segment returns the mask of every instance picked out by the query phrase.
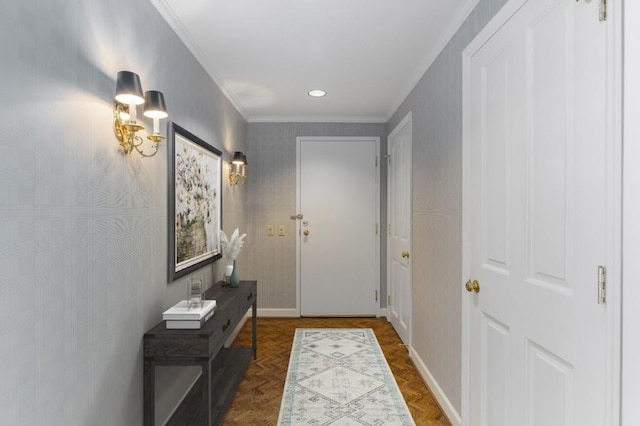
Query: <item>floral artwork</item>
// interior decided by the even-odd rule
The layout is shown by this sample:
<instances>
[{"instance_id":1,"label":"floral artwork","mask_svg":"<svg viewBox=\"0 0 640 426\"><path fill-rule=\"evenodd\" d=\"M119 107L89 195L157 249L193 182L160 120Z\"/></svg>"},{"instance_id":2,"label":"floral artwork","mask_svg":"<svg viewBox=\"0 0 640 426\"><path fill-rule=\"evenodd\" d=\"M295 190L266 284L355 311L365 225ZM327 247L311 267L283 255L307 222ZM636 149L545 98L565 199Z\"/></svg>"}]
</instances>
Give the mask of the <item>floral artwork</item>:
<instances>
[{"instance_id":1,"label":"floral artwork","mask_svg":"<svg viewBox=\"0 0 640 426\"><path fill-rule=\"evenodd\" d=\"M175 279L220 257L220 210L221 152L173 123L174 130L171 159L173 160L173 182L170 186L170 217L174 218L173 225L173 236L170 240L171 259L170 276Z\"/></svg>"},{"instance_id":2,"label":"floral artwork","mask_svg":"<svg viewBox=\"0 0 640 426\"><path fill-rule=\"evenodd\" d=\"M218 226L216 215L216 201L217 197L216 178L216 162L213 158L209 157L202 151L191 146L186 140L179 138L179 142L176 147L175 184L176 226L177 230L187 229L202 223L206 237L201 248L197 247L195 255L200 255L217 247L218 236L215 230ZM184 254L178 253L177 262L180 263L186 260Z\"/></svg>"}]
</instances>

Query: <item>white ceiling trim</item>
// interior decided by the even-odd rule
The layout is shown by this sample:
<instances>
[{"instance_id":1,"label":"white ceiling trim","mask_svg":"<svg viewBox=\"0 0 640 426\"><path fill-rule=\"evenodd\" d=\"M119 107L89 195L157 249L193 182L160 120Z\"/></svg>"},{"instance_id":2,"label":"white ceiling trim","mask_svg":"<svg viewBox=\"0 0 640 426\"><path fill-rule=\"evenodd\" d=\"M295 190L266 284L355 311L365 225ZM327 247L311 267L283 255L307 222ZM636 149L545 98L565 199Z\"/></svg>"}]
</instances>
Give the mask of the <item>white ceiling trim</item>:
<instances>
[{"instance_id":1,"label":"white ceiling trim","mask_svg":"<svg viewBox=\"0 0 640 426\"><path fill-rule=\"evenodd\" d=\"M303 116L252 116L247 121L251 123L263 123L267 122L282 123L292 122L301 123L351 123L386 123L388 118L381 116Z\"/></svg>"},{"instance_id":2,"label":"white ceiling trim","mask_svg":"<svg viewBox=\"0 0 640 426\"><path fill-rule=\"evenodd\" d=\"M438 40L433 49L429 52L406 85L404 91L400 91L400 94L395 102L388 111L387 116L387 122L393 115L409 95L454 35L464 22L469 15L479 2L479 0L469 0L462 5L454 18Z\"/></svg>"},{"instance_id":3,"label":"white ceiling trim","mask_svg":"<svg viewBox=\"0 0 640 426\"><path fill-rule=\"evenodd\" d=\"M245 120L247 120L246 112L241 105L233 95L231 90L223 84L214 66L207 60L207 56L203 53L200 47L191 36L189 32L184 26L173 10L165 0L150 0L151 4L155 6L165 20L195 57L196 59L205 69L214 82Z\"/></svg>"}]
</instances>

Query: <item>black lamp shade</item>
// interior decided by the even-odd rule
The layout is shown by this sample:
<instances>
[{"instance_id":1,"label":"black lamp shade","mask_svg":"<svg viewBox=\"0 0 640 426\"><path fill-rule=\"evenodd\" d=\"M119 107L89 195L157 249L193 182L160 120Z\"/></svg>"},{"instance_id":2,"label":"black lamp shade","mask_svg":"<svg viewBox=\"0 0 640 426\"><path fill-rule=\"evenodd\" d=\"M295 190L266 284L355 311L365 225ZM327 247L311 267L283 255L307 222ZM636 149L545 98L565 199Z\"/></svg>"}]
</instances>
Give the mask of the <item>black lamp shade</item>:
<instances>
[{"instance_id":1,"label":"black lamp shade","mask_svg":"<svg viewBox=\"0 0 640 426\"><path fill-rule=\"evenodd\" d=\"M242 154L243 160L243 164L246 166L248 164L246 155L244 154Z\"/></svg>"},{"instance_id":2,"label":"black lamp shade","mask_svg":"<svg viewBox=\"0 0 640 426\"><path fill-rule=\"evenodd\" d=\"M232 163L234 164L238 164L240 165L245 164L246 158L242 152L241 152L235 151L232 158Z\"/></svg>"},{"instance_id":3,"label":"black lamp shade","mask_svg":"<svg viewBox=\"0 0 640 426\"><path fill-rule=\"evenodd\" d=\"M139 105L144 103L143 91L138 74L128 71L119 71L117 77L116 94L115 98L118 102L131 105Z\"/></svg>"},{"instance_id":4,"label":"black lamp shade","mask_svg":"<svg viewBox=\"0 0 640 426\"><path fill-rule=\"evenodd\" d=\"M151 118L164 118L168 117L167 109L165 104L164 97L162 92L152 90L145 93L144 100L145 103L144 108L144 115Z\"/></svg>"}]
</instances>

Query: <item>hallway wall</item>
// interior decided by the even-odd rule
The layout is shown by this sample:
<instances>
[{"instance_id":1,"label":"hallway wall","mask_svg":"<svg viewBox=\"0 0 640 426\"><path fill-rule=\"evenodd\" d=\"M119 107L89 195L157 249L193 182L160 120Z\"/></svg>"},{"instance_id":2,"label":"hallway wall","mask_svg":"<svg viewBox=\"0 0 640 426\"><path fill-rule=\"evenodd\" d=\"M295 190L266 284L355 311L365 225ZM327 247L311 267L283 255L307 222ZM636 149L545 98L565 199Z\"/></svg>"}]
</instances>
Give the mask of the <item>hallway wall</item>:
<instances>
[{"instance_id":1,"label":"hallway wall","mask_svg":"<svg viewBox=\"0 0 640 426\"><path fill-rule=\"evenodd\" d=\"M408 112L412 111L413 123L413 332L412 345L417 354L446 396L448 406L459 414L461 409L461 299L462 279L461 275L462 223L462 51L503 5L506 0L481 0L392 117L388 123L387 132L391 132Z\"/></svg>"},{"instance_id":2,"label":"hallway wall","mask_svg":"<svg viewBox=\"0 0 640 426\"><path fill-rule=\"evenodd\" d=\"M147 0L28 0L3 2L0 18L0 94L0 271L0 423L8 425L127 426L142 425L142 334L161 319L161 312L184 297L186 279L167 284L167 150L164 142L157 157L142 159L135 153L127 157L120 154L112 128L112 106L117 71L129 69L140 74L143 88L163 90L171 119L225 152L226 159L233 150L245 150L246 123L182 43ZM159 375L160 416L164 417L194 378L194 369L174 368ZM226 227L246 227L245 189L231 189L224 183L223 218ZM210 265L204 269L208 279L222 274Z\"/></svg>"},{"instance_id":3,"label":"hallway wall","mask_svg":"<svg viewBox=\"0 0 640 426\"><path fill-rule=\"evenodd\" d=\"M291 220L290 216L296 214L296 136L380 136L381 156L386 153L386 141L385 124L369 123L247 123L247 141L248 171L247 186L249 191L248 206L248 246L247 265L242 265L243 276L258 279L260 289L259 308L292 310L296 308L296 249L295 220ZM386 222L386 166L380 169L382 193L381 204L381 224ZM286 226L286 233L284 237L266 235L267 224ZM386 268L381 264L381 288L386 289ZM381 246L386 248L386 241L381 240ZM382 295L380 300L385 300L386 295Z\"/></svg>"}]
</instances>

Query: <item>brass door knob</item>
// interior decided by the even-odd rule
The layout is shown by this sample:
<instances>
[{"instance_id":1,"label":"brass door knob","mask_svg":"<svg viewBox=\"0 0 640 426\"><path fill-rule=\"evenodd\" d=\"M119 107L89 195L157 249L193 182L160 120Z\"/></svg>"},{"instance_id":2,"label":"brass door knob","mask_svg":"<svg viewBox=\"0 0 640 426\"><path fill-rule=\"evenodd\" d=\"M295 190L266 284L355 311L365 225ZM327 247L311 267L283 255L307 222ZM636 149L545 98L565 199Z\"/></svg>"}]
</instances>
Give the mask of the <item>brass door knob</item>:
<instances>
[{"instance_id":1,"label":"brass door knob","mask_svg":"<svg viewBox=\"0 0 640 426\"><path fill-rule=\"evenodd\" d=\"M408 251L403 251L401 255L404 258L409 258L410 256L410 255Z\"/></svg>"},{"instance_id":2,"label":"brass door knob","mask_svg":"<svg viewBox=\"0 0 640 426\"><path fill-rule=\"evenodd\" d=\"M309 231L308 230L304 230L303 233L304 236L308 236L309 235Z\"/></svg>"},{"instance_id":3,"label":"brass door knob","mask_svg":"<svg viewBox=\"0 0 640 426\"><path fill-rule=\"evenodd\" d=\"M473 281L473 282L470 280L468 280L465 285L465 287L468 292L472 292L479 293L480 289L480 285L478 281L476 280Z\"/></svg>"}]
</instances>

